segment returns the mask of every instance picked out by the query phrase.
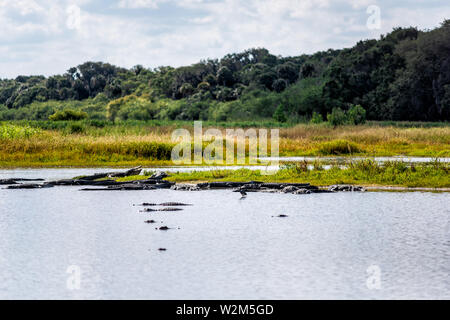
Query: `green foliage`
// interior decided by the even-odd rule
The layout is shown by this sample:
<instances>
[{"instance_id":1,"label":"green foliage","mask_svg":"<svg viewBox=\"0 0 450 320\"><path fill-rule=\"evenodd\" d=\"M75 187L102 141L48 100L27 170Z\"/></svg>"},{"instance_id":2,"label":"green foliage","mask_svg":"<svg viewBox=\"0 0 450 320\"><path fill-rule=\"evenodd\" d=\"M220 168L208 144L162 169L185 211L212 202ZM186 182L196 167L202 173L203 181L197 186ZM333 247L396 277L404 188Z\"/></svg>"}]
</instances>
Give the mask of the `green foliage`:
<instances>
[{"instance_id":1,"label":"green foliage","mask_svg":"<svg viewBox=\"0 0 450 320\"><path fill-rule=\"evenodd\" d=\"M342 109L338 108L333 108L332 113L327 115L327 119L328 121L331 125L337 127L335 126L344 125L347 121L347 116L345 112Z\"/></svg>"},{"instance_id":2,"label":"green foliage","mask_svg":"<svg viewBox=\"0 0 450 320\"><path fill-rule=\"evenodd\" d=\"M264 175L260 171L247 169L184 172L174 173L168 180L180 182L189 181L250 181L304 183L308 182L314 185L320 185L324 186L336 184L349 184L389 186L420 187L450 187L449 169L449 165L445 163L427 164L422 164L415 166L408 166L401 162L388 162L384 164L379 164L371 160L351 161L344 167L334 166L328 170L321 169L319 165L315 164L313 170L307 170L307 163L288 164L284 166L273 175Z\"/></svg>"},{"instance_id":3,"label":"green foliage","mask_svg":"<svg viewBox=\"0 0 450 320\"><path fill-rule=\"evenodd\" d=\"M310 123L315 124L319 124L323 122L323 118L321 114L316 112L313 112L310 122Z\"/></svg>"},{"instance_id":4,"label":"green foliage","mask_svg":"<svg viewBox=\"0 0 450 320\"><path fill-rule=\"evenodd\" d=\"M67 109L62 111L58 111L49 117L49 120L54 121L74 121L86 119L89 115L85 112L81 111L77 111L69 109Z\"/></svg>"},{"instance_id":5,"label":"green foliage","mask_svg":"<svg viewBox=\"0 0 450 320\"><path fill-rule=\"evenodd\" d=\"M82 124L78 123L72 123L69 128L69 132L72 134L79 134L85 132L85 128Z\"/></svg>"},{"instance_id":6,"label":"green foliage","mask_svg":"<svg viewBox=\"0 0 450 320\"><path fill-rule=\"evenodd\" d=\"M273 116L274 119L279 122L286 122L287 119L284 113L283 109L281 105L279 105L276 110Z\"/></svg>"},{"instance_id":7,"label":"green foliage","mask_svg":"<svg viewBox=\"0 0 450 320\"><path fill-rule=\"evenodd\" d=\"M227 121L239 119L271 119L279 105L283 106L284 115L291 122L297 122L312 118L314 112L323 115L330 114L330 122L335 126L345 123L361 124L368 120L450 121L450 65L448 59L450 52L450 20L445 20L440 27L433 30L420 31L415 28L397 28L378 39L361 41L351 48L340 50L328 50L309 55L286 57L275 56L263 48L253 48L242 52L229 54L220 59L203 60L193 65L175 68L164 66L152 70L139 65L126 69L100 62L87 62L69 69L66 73L49 77L39 76L19 76L15 79L0 79L0 120L44 120L56 113L69 109L79 112L86 112L90 119L115 121L130 120L204 120ZM346 109L353 105L347 112L345 121L337 108Z\"/></svg>"},{"instance_id":8,"label":"green foliage","mask_svg":"<svg viewBox=\"0 0 450 320\"><path fill-rule=\"evenodd\" d=\"M287 81L284 79L278 79L274 81L272 86L274 90L278 93L282 92L283 91L287 88Z\"/></svg>"},{"instance_id":9,"label":"green foliage","mask_svg":"<svg viewBox=\"0 0 450 320\"><path fill-rule=\"evenodd\" d=\"M19 126L5 123L1 123L0 126L0 140L7 139L29 138L30 137L34 135L38 134L42 131L40 129L34 128L31 127L26 125L24 126Z\"/></svg>"},{"instance_id":10,"label":"green foliage","mask_svg":"<svg viewBox=\"0 0 450 320\"><path fill-rule=\"evenodd\" d=\"M319 150L320 153L324 155L342 155L349 154L358 153L362 152L362 149L356 144L352 142L345 140L333 140L335 141L326 142L320 145Z\"/></svg>"},{"instance_id":11,"label":"green foliage","mask_svg":"<svg viewBox=\"0 0 450 320\"><path fill-rule=\"evenodd\" d=\"M347 112L347 118L349 123L352 124L357 125L364 124L366 121L366 110L360 105L355 105L350 108Z\"/></svg>"}]
</instances>

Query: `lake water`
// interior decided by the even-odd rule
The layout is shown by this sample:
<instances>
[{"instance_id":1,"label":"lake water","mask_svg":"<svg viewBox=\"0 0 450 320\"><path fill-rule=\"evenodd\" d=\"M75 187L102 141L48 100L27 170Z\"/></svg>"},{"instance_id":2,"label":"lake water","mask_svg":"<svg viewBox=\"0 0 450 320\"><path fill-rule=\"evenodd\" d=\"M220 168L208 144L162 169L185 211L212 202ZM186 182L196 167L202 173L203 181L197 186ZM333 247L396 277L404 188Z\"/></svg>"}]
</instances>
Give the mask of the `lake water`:
<instances>
[{"instance_id":1,"label":"lake water","mask_svg":"<svg viewBox=\"0 0 450 320\"><path fill-rule=\"evenodd\" d=\"M413 192L404 193L388 192L346 193L301 195L252 193L244 200L239 200L240 195L229 191L211 191L187 192L167 190L141 191L84 192L78 187L56 187L51 189L29 190L0 190L0 299L278 299L379 299L450 298L450 194ZM64 178L79 175L81 169L27 170L0 171L0 177ZM194 204L178 212L138 213L141 208L132 205L144 202L162 202L177 201ZM79 291L66 285L73 275L66 272L70 266L76 266L81 272ZM380 287L367 286L367 280L378 278ZM174 228L167 231L154 230L162 225ZM143 223L149 219L157 220L156 224ZM103 169L86 170L82 173L98 172ZM272 217L284 213L288 218Z\"/></svg>"}]
</instances>

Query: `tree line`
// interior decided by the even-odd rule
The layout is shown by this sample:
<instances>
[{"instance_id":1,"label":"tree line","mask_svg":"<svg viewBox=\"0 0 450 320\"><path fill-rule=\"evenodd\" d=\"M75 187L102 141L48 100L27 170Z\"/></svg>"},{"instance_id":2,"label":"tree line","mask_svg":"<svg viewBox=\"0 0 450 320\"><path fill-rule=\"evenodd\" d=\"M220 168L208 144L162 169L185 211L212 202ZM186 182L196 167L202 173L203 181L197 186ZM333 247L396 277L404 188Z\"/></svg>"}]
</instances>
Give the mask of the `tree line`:
<instances>
[{"instance_id":1,"label":"tree line","mask_svg":"<svg viewBox=\"0 0 450 320\"><path fill-rule=\"evenodd\" d=\"M376 120L447 121L450 117L450 20L446 20L438 28L423 31L416 28L397 28L377 40L373 39L361 41L351 48L318 52L314 54L289 57L276 56L263 48L253 48L240 53L229 54L220 59L210 59L188 66L173 68L168 66L151 69L138 65L130 69L121 68L107 63L97 62L88 62L72 68L62 75L48 76L19 76L15 79L0 79L0 120L28 119L45 120L52 116L59 120L73 116L96 119L123 120L131 119L142 120L158 119L179 120L217 120L264 119L273 118L279 121L298 121L311 120L317 123L324 119L340 119L342 114L353 115L358 111L355 117Z\"/></svg>"}]
</instances>

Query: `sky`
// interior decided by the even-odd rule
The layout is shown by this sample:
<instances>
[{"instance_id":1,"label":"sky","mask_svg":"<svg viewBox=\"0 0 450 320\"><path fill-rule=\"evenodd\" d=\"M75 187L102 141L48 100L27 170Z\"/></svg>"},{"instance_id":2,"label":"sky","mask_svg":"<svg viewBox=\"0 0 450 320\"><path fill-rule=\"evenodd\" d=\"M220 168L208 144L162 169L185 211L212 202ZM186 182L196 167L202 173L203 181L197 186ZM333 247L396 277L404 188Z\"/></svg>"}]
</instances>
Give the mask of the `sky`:
<instances>
[{"instance_id":1,"label":"sky","mask_svg":"<svg viewBox=\"0 0 450 320\"><path fill-rule=\"evenodd\" d=\"M19 75L51 75L64 73L67 69L87 61L102 61L129 68L138 64L151 68L168 65L175 66L188 65L209 58L220 58L229 53L240 52L249 48L262 47L269 49L271 53L284 56L292 56L324 50L350 47L361 39L377 38L398 26L415 26L421 29L433 29L446 19L450 19L450 3L446 0L385 1L375 0L152 0L0 0L0 78L14 78Z\"/></svg>"}]
</instances>

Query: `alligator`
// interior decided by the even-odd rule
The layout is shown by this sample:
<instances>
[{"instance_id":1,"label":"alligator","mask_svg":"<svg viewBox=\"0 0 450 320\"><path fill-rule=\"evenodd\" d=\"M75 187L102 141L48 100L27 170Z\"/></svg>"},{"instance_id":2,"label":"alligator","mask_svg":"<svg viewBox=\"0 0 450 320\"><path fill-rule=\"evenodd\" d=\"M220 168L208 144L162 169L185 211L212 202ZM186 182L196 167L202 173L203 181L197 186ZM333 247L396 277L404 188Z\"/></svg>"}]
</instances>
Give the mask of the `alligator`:
<instances>
[{"instance_id":1,"label":"alligator","mask_svg":"<svg viewBox=\"0 0 450 320\"><path fill-rule=\"evenodd\" d=\"M44 181L44 179L34 179L16 178L9 178L7 179L0 179L0 185L11 185L16 184L19 182L31 182Z\"/></svg>"},{"instance_id":2,"label":"alligator","mask_svg":"<svg viewBox=\"0 0 450 320\"><path fill-rule=\"evenodd\" d=\"M82 176L74 179L72 180L77 180L92 181L108 177L124 177L137 175L141 174L142 169L141 165L137 167L133 168L123 172L118 172L100 173L96 173L92 175L88 176Z\"/></svg>"},{"instance_id":3,"label":"alligator","mask_svg":"<svg viewBox=\"0 0 450 320\"><path fill-rule=\"evenodd\" d=\"M169 176L168 175L166 172L158 172L154 174L150 177L150 179L161 180Z\"/></svg>"},{"instance_id":4,"label":"alligator","mask_svg":"<svg viewBox=\"0 0 450 320\"><path fill-rule=\"evenodd\" d=\"M171 187L172 190L183 191L199 191L202 189L196 185L186 184L176 184Z\"/></svg>"},{"instance_id":5,"label":"alligator","mask_svg":"<svg viewBox=\"0 0 450 320\"><path fill-rule=\"evenodd\" d=\"M168 207L166 208L158 209L158 211L165 212L179 211L183 211L183 209L179 208L174 208Z\"/></svg>"},{"instance_id":6,"label":"alligator","mask_svg":"<svg viewBox=\"0 0 450 320\"><path fill-rule=\"evenodd\" d=\"M159 210L157 209L146 208L146 209L139 211L143 213L144 212L156 212Z\"/></svg>"},{"instance_id":7,"label":"alligator","mask_svg":"<svg viewBox=\"0 0 450 320\"><path fill-rule=\"evenodd\" d=\"M13 185L9 185L6 189L34 189L49 188L53 187L53 185L45 184L17 184Z\"/></svg>"},{"instance_id":8,"label":"alligator","mask_svg":"<svg viewBox=\"0 0 450 320\"><path fill-rule=\"evenodd\" d=\"M365 192L366 190L365 188L361 186L345 185L332 185L334 186L330 186L328 190L332 192L354 192Z\"/></svg>"},{"instance_id":9,"label":"alligator","mask_svg":"<svg viewBox=\"0 0 450 320\"><path fill-rule=\"evenodd\" d=\"M160 203L159 206L169 206L167 207L174 206L192 206L192 204L188 204L176 202L168 202L164 203Z\"/></svg>"},{"instance_id":10,"label":"alligator","mask_svg":"<svg viewBox=\"0 0 450 320\"><path fill-rule=\"evenodd\" d=\"M173 208L167 207L169 208L156 209L146 208L139 212L168 212L183 211L183 209L179 208Z\"/></svg>"}]
</instances>

